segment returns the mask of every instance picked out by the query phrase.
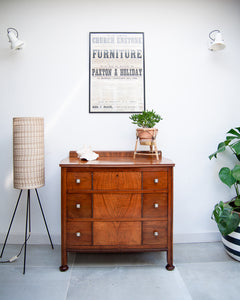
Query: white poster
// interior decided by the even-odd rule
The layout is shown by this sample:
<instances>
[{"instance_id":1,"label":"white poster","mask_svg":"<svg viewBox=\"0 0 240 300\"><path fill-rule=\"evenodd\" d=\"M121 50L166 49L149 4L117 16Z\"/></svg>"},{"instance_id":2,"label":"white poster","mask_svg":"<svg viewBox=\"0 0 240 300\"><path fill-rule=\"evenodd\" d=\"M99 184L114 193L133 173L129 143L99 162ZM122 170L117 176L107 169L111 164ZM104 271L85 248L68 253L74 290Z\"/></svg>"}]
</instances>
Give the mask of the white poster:
<instances>
[{"instance_id":1,"label":"white poster","mask_svg":"<svg viewBox=\"0 0 240 300\"><path fill-rule=\"evenodd\" d=\"M145 108L145 92L144 47L144 33L104 33L99 33L91 32L89 36L90 42L90 49L89 53L90 57L89 76L90 80L89 93L89 112L93 113L98 112L142 112Z\"/></svg>"}]
</instances>

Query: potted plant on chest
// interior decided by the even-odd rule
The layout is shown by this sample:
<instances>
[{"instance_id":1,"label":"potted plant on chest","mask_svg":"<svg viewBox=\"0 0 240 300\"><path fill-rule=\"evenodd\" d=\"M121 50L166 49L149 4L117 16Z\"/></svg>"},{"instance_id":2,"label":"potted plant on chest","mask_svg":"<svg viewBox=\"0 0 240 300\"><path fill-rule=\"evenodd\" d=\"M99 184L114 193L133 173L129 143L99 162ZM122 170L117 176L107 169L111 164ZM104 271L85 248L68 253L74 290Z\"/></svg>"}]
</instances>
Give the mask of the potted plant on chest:
<instances>
[{"instance_id":1,"label":"potted plant on chest","mask_svg":"<svg viewBox=\"0 0 240 300\"><path fill-rule=\"evenodd\" d=\"M221 168L219 172L219 176L220 180L230 188L234 188L236 194L234 198L229 201L225 202L221 201L215 205L212 215L212 219L215 220L222 235L222 241L227 252L230 256L239 261L240 261L240 196L239 192L240 178L240 127L232 129L227 132L226 140L218 145L217 151L210 155L208 159L217 158L218 153L224 152L228 148L232 151L236 158L237 162L233 169L226 167Z\"/></svg>"},{"instance_id":2,"label":"potted plant on chest","mask_svg":"<svg viewBox=\"0 0 240 300\"><path fill-rule=\"evenodd\" d=\"M152 110L150 111L146 110L141 113L137 114L133 114L129 117L132 121L132 123L137 125L139 128L136 129L136 134L140 141L141 146L142 145L149 145L149 144L152 140L156 138L158 131L159 130L153 127L162 120L161 116Z\"/></svg>"},{"instance_id":3,"label":"potted plant on chest","mask_svg":"<svg viewBox=\"0 0 240 300\"><path fill-rule=\"evenodd\" d=\"M153 127L162 120L161 116L156 113L152 110L150 111L146 110L139 114L133 114L129 117L132 121L132 123L137 125L139 128L136 129L136 141L134 155L134 160L136 156L136 154L142 154L138 152L137 153L137 149L138 139L140 143L140 145L145 145L150 146L150 153L146 155L152 155L152 154L156 155L156 159L159 160L158 150L157 147L156 142L156 138L158 131L159 130Z\"/></svg>"}]
</instances>

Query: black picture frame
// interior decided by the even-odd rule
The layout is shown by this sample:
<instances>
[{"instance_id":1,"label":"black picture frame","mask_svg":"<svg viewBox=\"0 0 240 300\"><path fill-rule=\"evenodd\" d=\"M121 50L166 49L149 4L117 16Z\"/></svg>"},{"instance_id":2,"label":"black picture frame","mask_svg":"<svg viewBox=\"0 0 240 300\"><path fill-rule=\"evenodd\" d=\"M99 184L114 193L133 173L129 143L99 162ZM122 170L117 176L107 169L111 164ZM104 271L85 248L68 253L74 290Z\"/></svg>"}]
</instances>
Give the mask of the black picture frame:
<instances>
[{"instance_id":1,"label":"black picture frame","mask_svg":"<svg viewBox=\"0 0 240 300\"><path fill-rule=\"evenodd\" d=\"M137 113L145 110L145 61L144 36L144 32L89 32L89 113Z\"/></svg>"}]
</instances>

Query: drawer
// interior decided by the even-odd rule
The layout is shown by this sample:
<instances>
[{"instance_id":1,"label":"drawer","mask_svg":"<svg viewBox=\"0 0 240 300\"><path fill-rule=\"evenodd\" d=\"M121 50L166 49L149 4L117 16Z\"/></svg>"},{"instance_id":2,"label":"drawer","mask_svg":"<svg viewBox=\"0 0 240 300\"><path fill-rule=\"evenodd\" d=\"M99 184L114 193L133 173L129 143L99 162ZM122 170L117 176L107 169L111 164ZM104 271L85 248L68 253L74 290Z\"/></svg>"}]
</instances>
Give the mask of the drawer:
<instances>
[{"instance_id":1,"label":"drawer","mask_svg":"<svg viewBox=\"0 0 240 300\"><path fill-rule=\"evenodd\" d=\"M168 172L167 170L162 170L164 171L143 172L143 189L150 189L154 190L167 189L168 185Z\"/></svg>"},{"instance_id":2,"label":"drawer","mask_svg":"<svg viewBox=\"0 0 240 300\"><path fill-rule=\"evenodd\" d=\"M167 247L167 221L144 221L143 224L143 244L146 245L157 245L160 247Z\"/></svg>"},{"instance_id":3,"label":"drawer","mask_svg":"<svg viewBox=\"0 0 240 300\"><path fill-rule=\"evenodd\" d=\"M123 194L97 194L93 195L93 217L96 218L141 218L141 194Z\"/></svg>"},{"instance_id":4,"label":"drawer","mask_svg":"<svg viewBox=\"0 0 240 300\"><path fill-rule=\"evenodd\" d=\"M152 218L167 217L168 213L168 194L166 193L162 193L160 194L157 193L153 194L143 194L143 216L144 218L148 217Z\"/></svg>"},{"instance_id":5,"label":"drawer","mask_svg":"<svg viewBox=\"0 0 240 300\"><path fill-rule=\"evenodd\" d=\"M68 172L67 175L67 192L70 193L76 193L83 190L88 190L92 188L92 182L91 173L89 172Z\"/></svg>"},{"instance_id":6,"label":"drawer","mask_svg":"<svg viewBox=\"0 0 240 300\"><path fill-rule=\"evenodd\" d=\"M67 247L69 247L79 245L91 245L92 243L92 226L91 222L67 222Z\"/></svg>"},{"instance_id":7,"label":"drawer","mask_svg":"<svg viewBox=\"0 0 240 300\"><path fill-rule=\"evenodd\" d=\"M113 245L117 246L126 245L130 246L131 245L141 245L141 222L94 222L93 227L93 245L109 245L113 246Z\"/></svg>"},{"instance_id":8,"label":"drawer","mask_svg":"<svg viewBox=\"0 0 240 300\"><path fill-rule=\"evenodd\" d=\"M93 175L93 189L96 190L128 190L141 189L141 172L94 172Z\"/></svg>"},{"instance_id":9,"label":"drawer","mask_svg":"<svg viewBox=\"0 0 240 300\"><path fill-rule=\"evenodd\" d=\"M67 218L91 218L92 216L92 202L91 195L89 194L68 194L67 197Z\"/></svg>"}]
</instances>

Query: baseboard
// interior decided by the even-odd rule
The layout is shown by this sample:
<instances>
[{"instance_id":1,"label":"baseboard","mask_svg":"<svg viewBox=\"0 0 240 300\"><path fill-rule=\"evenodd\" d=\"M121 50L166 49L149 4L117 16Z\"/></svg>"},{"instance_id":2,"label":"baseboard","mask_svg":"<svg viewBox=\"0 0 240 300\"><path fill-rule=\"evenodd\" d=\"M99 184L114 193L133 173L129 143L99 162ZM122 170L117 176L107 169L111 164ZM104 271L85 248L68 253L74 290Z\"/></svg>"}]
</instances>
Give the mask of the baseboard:
<instances>
[{"instance_id":1,"label":"baseboard","mask_svg":"<svg viewBox=\"0 0 240 300\"><path fill-rule=\"evenodd\" d=\"M210 232L206 233L195 233L187 234L189 233L181 234L174 234L173 237L173 243L190 243L211 242L216 242L221 240L221 236L219 232ZM48 244L49 242L48 235L46 234L36 234L32 233L30 238L28 242L28 244ZM9 236L8 243L11 244L20 244L24 242L24 234L20 235L21 234L10 234ZM60 245L61 243L61 236L57 234L53 235L52 233L51 236L54 245ZM5 239L5 235L4 234L0 234L0 244L3 244Z\"/></svg>"},{"instance_id":2,"label":"baseboard","mask_svg":"<svg viewBox=\"0 0 240 300\"><path fill-rule=\"evenodd\" d=\"M221 241L221 234L218 232L210 232L206 233L200 233L182 234L174 234L173 237L173 243L193 243L210 242L214 242Z\"/></svg>"}]
</instances>

